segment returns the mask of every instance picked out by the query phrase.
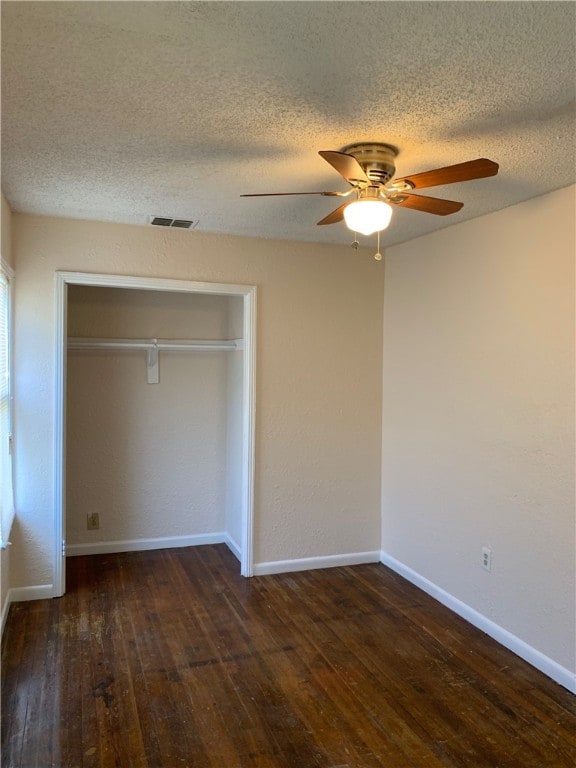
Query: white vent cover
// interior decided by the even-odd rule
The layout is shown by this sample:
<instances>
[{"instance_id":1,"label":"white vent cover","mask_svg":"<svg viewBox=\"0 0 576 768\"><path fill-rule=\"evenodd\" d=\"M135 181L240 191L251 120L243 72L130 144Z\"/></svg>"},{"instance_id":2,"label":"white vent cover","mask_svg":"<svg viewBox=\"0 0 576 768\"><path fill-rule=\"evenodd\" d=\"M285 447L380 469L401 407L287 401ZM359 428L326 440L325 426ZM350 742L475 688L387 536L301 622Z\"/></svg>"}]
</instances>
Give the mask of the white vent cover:
<instances>
[{"instance_id":1,"label":"white vent cover","mask_svg":"<svg viewBox=\"0 0 576 768\"><path fill-rule=\"evenodd\" d=\"M184 229L194 229L198 223L198 221L188 220L177 218L154 216L149 216L149 223L154 226L170 227Z\"/></svg>"}]
</instances>

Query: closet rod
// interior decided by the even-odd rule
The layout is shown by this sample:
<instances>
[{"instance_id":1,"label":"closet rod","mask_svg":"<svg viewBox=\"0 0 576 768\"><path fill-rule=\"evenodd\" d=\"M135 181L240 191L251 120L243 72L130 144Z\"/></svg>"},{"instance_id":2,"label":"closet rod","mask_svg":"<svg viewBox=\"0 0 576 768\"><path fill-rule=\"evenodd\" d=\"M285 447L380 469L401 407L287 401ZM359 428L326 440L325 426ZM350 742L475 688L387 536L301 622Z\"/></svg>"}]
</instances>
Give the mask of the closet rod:
<instances>
[{"instance_id":1,"label":"closet rod","mask_svg":"<svg viewBox=\"0 0 576 768\"><path fill-rule=\"evenodd\" d=\"M242 339L232 340L207 340L167 339L131 339L89 338L69 337L68 342L68 349L120 349L143 350L201 350L212 351L242 349Z\"/></svg>"}]
</instances>

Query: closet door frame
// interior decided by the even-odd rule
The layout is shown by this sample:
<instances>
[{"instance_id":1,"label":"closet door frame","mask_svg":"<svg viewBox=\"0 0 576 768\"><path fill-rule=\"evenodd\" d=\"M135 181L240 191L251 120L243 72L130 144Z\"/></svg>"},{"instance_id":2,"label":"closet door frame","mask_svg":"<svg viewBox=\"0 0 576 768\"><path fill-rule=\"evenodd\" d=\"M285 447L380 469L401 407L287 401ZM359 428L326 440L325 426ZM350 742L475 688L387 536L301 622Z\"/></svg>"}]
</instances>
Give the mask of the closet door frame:
<instances>
[{"instance_id":1,"label":"closet door frame","mask_svg":"<svg viewBox=\"0 0 576 768\"><path fill-rule=\"evenodd\" d=\"M57 271L56 276L56 328L55 351L56 374L55 389L54 468L54 528L53 593L55 597L65 594L66 516L66 401L68 285L75 285L198 294L243 297L243 329L244 349L243 353L242 432L242 497L241 574L246 577L253 576L255 437L255 376L256 328L256 286L201 282L173 279L139 277L92 273Z\"/></svg>"}]
</instances>

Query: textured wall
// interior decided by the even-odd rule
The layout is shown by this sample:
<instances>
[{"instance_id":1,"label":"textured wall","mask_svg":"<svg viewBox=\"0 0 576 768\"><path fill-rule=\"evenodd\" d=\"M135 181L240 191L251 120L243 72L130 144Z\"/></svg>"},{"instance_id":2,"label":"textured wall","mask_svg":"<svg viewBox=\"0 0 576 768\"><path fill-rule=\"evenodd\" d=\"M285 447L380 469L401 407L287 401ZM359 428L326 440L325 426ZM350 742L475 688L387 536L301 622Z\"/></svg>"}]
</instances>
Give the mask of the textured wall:
<instances>
[{"instance_id":1,"label":"textured wall","mask_svg":"<svg viewBox=\"0 0 576 768\"><path fill-rule=\"evenodd\" d=\"M160 352L160 383L147 384L144 351L74 350L68 353L67 403L67 543L74 544L200 534L226 531L226 500L228 465L235 476L241 469L241 455L236 441L228 452L228 368L234 357L242 371L242 352ZM68 297L68 332L70 336L148 338L228 338L229 297L70 286ZM86 516L94 511L100 514L100 530L87 531ZM241 378L239 393L229 393L241 408Z\"/></svg>"},{"instance_id":2,"label":"textured wall","mask_svg":"<svg viewBox=\"0 0 576 768\"><path fill-rule=\"evenodd\" d=\"M386 256L386 279L384 323L383 469L383 550L567 668L575 669L574 362L574 255L575 209L574 188L568 188L388 250ZM493 570L489 574L480 567L482 544L493 548Z\"/></svg>"},{"instance_id":3,"label":"textured wall","mask_svg":"<svg viewBox=\"0 0 576 768\"><path fill-rule=\"evenodd\" d=\"M224 339L229 337L229 309L231 298L224 296L152 291L72 285L68 289L68 334L78 336L126 337L191 338L195 333L197 338Z\"/></svg>"},{"instance_id":4,"label":"textured wall","mask_svg":"<svg viewBox=\"0 0 576 768\"><path fill-rule=\"evenodd\" d=\"M204 281L258 285L255 517L255 562L372 550L380 535L381 384L383 269L368 252L339 247L208 235L140 227L15 215L13 235L18 273L16 332L17 443L16 476L20 522L14 544L15 585L50 583L53 540L54 308L54 273L57 269L178 278Z\"/></svg>"}]
</instances>

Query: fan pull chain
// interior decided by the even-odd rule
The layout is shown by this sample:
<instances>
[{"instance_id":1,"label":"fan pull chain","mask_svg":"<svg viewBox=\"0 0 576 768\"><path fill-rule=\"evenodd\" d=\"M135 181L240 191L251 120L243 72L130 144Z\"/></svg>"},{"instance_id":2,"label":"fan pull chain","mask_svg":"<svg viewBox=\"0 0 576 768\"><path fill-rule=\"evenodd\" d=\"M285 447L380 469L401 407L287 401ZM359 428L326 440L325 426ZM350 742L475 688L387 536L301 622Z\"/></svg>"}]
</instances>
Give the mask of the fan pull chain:
<instances>
[{"instance_id":1,"label":"fan pull chain","mask_svg":"<svg viewBox=\"0 0 576 768\"><path fill-rule=\"evenodd\" d=\"M374 259L378 261L382 261L382 255L380 252L380 231L378 231L377 234L377 251L375 254Z\"/></svg>"},{"instance_id":2,"label":"fan pull chain","mask_svg":"<svg viewBox=\"0 0 576 768\"><path fill-rule=\"evenodd\" d=\"M353 235L354 235L354 239L352 243L351 242L351 247L357 250L359 246L358 235L358 233L354 232Z\"/></svg>"}]
</instances>

